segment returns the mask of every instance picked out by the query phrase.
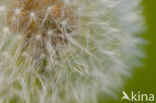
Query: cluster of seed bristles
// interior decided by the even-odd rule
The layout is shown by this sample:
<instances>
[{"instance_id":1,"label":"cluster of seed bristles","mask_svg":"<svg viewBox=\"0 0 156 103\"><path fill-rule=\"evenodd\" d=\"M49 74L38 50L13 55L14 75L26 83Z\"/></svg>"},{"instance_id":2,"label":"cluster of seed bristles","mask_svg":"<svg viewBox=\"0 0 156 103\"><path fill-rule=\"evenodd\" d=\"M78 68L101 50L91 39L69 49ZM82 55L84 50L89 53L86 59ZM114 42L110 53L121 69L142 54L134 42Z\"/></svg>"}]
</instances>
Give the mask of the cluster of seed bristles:
<instances>
[{"instance_id":1,"label":"cluster of seed bristles","mask_svg":"<svg viewBox=\"0 0 156 103\"><path fill-rule=\"evenodd\" d=\"M123 76L128 77L133 67L139 64L139 58L144 56L138 46L144 43L143 40L135 36L136 32L140 31L142 27L140 12L140 10L134 11L138 6L141 0L64 0L0 0L0 85L0 103L75 103L98 103L98 96L103 93L112 97L116 97L114 90L118 92L124 83ZM104 95L103 99L105 99Z\"/></svg>"}]
</instances>

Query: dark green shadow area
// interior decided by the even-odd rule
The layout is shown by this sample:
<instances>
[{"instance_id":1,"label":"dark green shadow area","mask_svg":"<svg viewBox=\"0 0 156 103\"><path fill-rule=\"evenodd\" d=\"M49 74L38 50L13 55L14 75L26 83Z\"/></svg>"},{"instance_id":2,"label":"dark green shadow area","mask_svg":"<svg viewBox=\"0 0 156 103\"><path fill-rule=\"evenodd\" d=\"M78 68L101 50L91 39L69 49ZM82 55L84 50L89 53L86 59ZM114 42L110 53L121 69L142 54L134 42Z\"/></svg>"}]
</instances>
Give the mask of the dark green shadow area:
<instances>
[{"instance_id":1,"label":"dark green shadow area","mask_svg":"<svg viewBox=\"0 0 156 103\"><path fill-rule=\"evenodd\" d=\"M134 72L132 79L128 81L127 85L125 86L124 91L125 91L130 94L131 91L138 93L139 90L142 93L151 94L149 93L155 94L155 102L135 102L137 103L156 103L156 0L143 0L144 12L145 17L146 21L147 29L146 33L143 35L145 39L149 42L145 49L146 50L146 54L147 56L145 60L144 58L144 66L141 68L136 69ZM120 94L119 92L120 98L117 100L110 100L106 102L101 101L100 103L134 103L134 102L130 102L125 100L122 102L120 101L122 96L122 90Z\"/></svg>"}]
</instances>

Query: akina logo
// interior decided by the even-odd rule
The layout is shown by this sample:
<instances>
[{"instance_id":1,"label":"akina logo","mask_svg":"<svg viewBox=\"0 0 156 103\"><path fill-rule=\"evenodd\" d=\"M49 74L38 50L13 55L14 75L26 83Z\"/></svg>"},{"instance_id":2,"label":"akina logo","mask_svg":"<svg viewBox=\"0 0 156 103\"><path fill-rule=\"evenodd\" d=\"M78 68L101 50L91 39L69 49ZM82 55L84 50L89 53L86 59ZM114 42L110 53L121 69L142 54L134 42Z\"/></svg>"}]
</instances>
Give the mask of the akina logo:
<instances>
[{"instance_id":1,"label":"akina logo","mask_svg":"<svg viewBox=\"0 0 156 103\"><path fill-rule=\"evenodd\" d=\"M121 92L123 93L123 95L121 99L121 101L125 100L129 101L133 101L131 102L136 101L141 102L139 101L143 102L141 101L148 102L154 102L155 101L154 94L150 94L142 93L139 91L136 93L133 92L135 91L131 91L131 93L129 96L125 91Z\"/></svg>"}]
</instances>

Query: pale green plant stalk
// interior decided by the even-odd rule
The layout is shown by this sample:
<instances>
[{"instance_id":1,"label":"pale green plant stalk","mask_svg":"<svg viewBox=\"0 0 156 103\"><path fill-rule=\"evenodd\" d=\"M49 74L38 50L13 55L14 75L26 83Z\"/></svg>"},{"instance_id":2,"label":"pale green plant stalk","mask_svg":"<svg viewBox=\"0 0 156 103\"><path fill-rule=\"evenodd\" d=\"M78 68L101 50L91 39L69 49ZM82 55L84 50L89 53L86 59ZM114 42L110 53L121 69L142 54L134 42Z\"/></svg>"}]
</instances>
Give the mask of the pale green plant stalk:
<instances>
[{"instance_id":1,"label":"pale green plant stalk","mask_svg":"<svg viewBox=\"0 0 156 103\"><path fill-rule=\"evenodd\" d=\"M145 41L135 35L143 30L143 20L141 16L141 8L139 8L140 0L46 0L0 0L0 103L97 103L99 95L103 93L112 97L116 97L116 91L120 90L124 84L124 78L128 78L133 70L134 67L140 65L139 58L144 57L144 54L140 48L144 43ZM47 1L48 3L43 5Z\"/></svg>"}]
</instances>

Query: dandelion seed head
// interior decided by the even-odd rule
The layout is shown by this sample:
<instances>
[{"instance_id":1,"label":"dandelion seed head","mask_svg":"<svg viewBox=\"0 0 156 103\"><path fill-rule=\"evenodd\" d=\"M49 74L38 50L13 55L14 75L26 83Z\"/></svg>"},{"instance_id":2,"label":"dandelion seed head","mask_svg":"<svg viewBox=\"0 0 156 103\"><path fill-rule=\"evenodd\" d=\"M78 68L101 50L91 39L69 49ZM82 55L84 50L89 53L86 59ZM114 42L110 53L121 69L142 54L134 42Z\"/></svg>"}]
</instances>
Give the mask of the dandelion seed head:
<instances>
[{"instance_id":1,"label":"dandelion seed head","mask_svg":"<svg viewBox=\"0 0 156 103\"><path fill-rule=\"evenodd\" d=\"M61 103L97 103L98 99L98 95L105 94L103 98L106 99L107 96L114 98L116 97L116 91L120 91L119 88L122 88L125 83L126 82L122 79L130 77L134 67L138 66L140 64L140 58L145 57L144 52L139 48L145 43L143 39L135 36L136 33L141 32L144 27L143 18L141 15L141 9L137 9L134 12L134 8L138 8L141 0L7 0L0 0L4 6L0 6L0 12L5 11L0 17L0 72L0 101L5 102L3 103L16 99L16 103Z\"/></svg>"}]
</instances>

